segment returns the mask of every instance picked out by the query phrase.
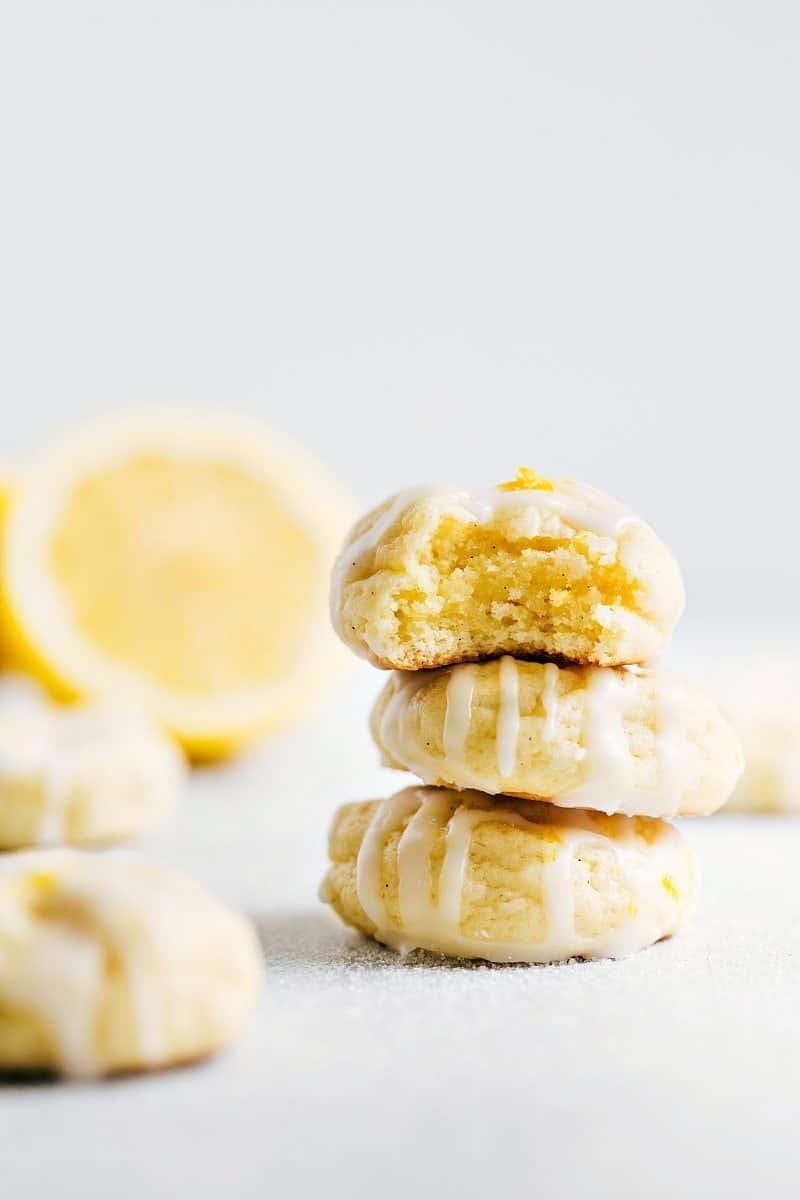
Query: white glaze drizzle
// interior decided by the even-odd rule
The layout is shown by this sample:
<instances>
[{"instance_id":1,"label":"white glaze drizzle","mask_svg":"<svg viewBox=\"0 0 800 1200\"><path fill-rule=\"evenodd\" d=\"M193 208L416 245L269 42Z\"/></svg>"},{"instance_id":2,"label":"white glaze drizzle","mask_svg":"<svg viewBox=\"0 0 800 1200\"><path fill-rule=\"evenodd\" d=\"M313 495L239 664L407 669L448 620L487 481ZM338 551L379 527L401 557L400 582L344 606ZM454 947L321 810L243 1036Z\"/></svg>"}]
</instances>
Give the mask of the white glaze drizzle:
<instances>
[{"instance_id":1,"label":"white glaze drizzle","mask_svg":"<svg viewBox=\"0 0 800 1200\"><path fill-rule=\"evenodd\" d=\"M557 730L558 714L558 688L559 668L553 663L546 663L544 667L544 676L541 694L541 698L544 717L544 721L542 729L542 738L545 743L550 743L553 739Z\"/></svg>"},{"instance_id":2,"label":"white glaze drizzle","mask_svg":"<svg viewBox=\"0 0 800 1200\"><path fill-rule=\"evenodd\" d=\"M403 923L409 929L436 928L440 921L440 908L433 904L433 879L431 867L431 850L437 836L448 820L453 806L453 793L446 789L436 792L416 788L414 801L418 806L408 823L398 846L398 901Z\"/></svg>"},{"instance_id":3,"label":"white glaze drizzle","mask_svg":"<svg viewBox=\"0 0 800 1200\"><path fill-rule=\"evenodd\" d=\"M553 809L547 824L558 827L559 842L545 844L554 854L542 864L541 883L545 930L542 940L534 943L503 942L464 934L461 929L461 909L473 832L478 823L497 822L537 831L541 826L509 807L484 808L461 804L462 795L483 802L477 793L458 794L447 789L411 788L378 805L359 852L356 871L357 891L360 903L375 926L375 937L402 952L417 948L496 961L548 962L571 957L623 957L673 931L665 920L661 892L664 877L680 875L686 861L679 833L665 823L656 842L646 844L636 835L634 822L618 828L613 839L603 834L594 813ZM616 928L588 938L579 934L575 926L573 866L581 850L593 842L613 850L624 883L637 903ZM382 862L386 840L406 822L397 847L399 928L390 920L384 901ZM446 826L445 850L439 876L437 902L434 898L431 857L437 839ZM680 877L681 886L688 886L688 880Z\"/></svg>"},{"instance_id":4,"label":"white glaze drizzle","mask_svg":"<svg viewBox=\"0 0 800 1200\"><path fill-rule=\"evenodd\" d=\"M498 677L499 699L495 738L497 768L501 780L509 779L514 773L517 760L517 747L520 725L519 673L516 660L510 656L504 656L499 660Z\"/></svg>"},{"instance_id":5,"label":"white glaze drizzle","mask_svg":"<svg viewBox=\"0 0 800 1200\"><path fill-rule=\"evenodd\" d=\"M382 858L384 846L388 835L402 824L403 820L415 812L419 804L414 789L398 793L379 805L365 834L359 850L356 869L356 890L363 910L379 932L386 927L387 918L382 881Z\"/></svg>"},{"instance_id":6,"label":"white glaze drizzle","mask_svg":"<svg viewBox=\"0 0 800 1200\"><path fill-rule=\"evenodd\" d=\"M659 775L657 785L660 796L664 798L664 813L672 815L678 812L690 781L692 772L691 749L684 713L685 698L682 694L682 689L671 680L663 679L659 688L657 705L656 744Z\"/></svg>"},{"instance_id":7,"label":"white glaze drizzle","mask_svg":"<svg viewBox=\"0 0 800 1200\"><path fill-rule=\"evenodd\" d=\"M662 676L655 687L656 716L654 737L657 772L652 783L640 783L625 724L625 710L632 688L647 686L642 676L624 669L594 667L586 671L582 744L577 765L583 775L579 785L547 798L564 808L588 808L608 814L640 815L669 818L679 812L692 775L691 747L686 726L684 685ZM479 789L491 795L503 792L503 782L517 773L521 716L519 700L519 664L508 656L500 661L495 745L496 773L485 773L468 764L465 751L471 720L474 692L482 668L472 663L449 669L442 756L433 755L425 746L417 725L409 720L413 692L428 685L431 673L395 673L399 681L381 719L380 740L394 759L429 783L445 782L451 786ZM559 708L558 687L559 668L550 662L541 666L544 673L541 694L543 721L540 737L546 746L556 735Z\"/></svg>"},{"instance_id":8,"label":"white glaze drizzle","mask_svg":"<svg viewBox=\"0 0 800 1200\"><path fill-rule=\"evenodd\" d=\"M473 664L461 664L451 669L446 690L446 704L443 734L444 753L447 760L457 766L464 766L466 745L471 722L474 691L477 677L477 667Z\"/></svg>"},{"instance_id":9,"label":"white glaze drizzle","mask_svg":"<svg viewBox=\"0 0 800 1200\"><path fill-rule=\"evenodd\" d=\"M155 1065L166 1058L166 1036L160 996L154 982L159 971L153 961L153 949L162 934L162 903L155 881L144 899L141 888L135 887L125 878L124 853L118 860L123 869L105 876L100 889L91 877L77 872L70 881L70 893L94 915L102 941L112 946L124 972L138 1043L138 1055L142 1065ZM166 894L163 901L174 904L174 897ZM106 861L113 861L113 856L107 854Z\"/></svg>"},{"instance_id":10,"label":"white glaze drizzle","mask_svg":"<svg viewBox=\"0 0 800 1200\"><path fill-rule=\"evenodd\" d=\"M634 760L625 727L624 711L628 689L636 686L637 673L625 669L595 668L587 672L587 693L584 717L584 778L581 785L557 798L559 806L592 808L604 812L669 818L679 812L691 775L690 749L685 716L685 697L682 685L665 677L659 679L655 692L656 714L654 737L657 773L654 783L647 787L637 784Z\"/></svg>"},{"instance_id":11,"label":"white glaze drizzle","mask_svg":"<svg viewBox=\"0 0 800 1200\"><path fill-rule=\"evenodd\" d=\"M92 877L94 864L90 859L89 878L81 881L71 868L81 860L71 851L48 851L15 854L2 864L2 877L23 877L40 872L56 876L56 887L73 903L91 914L99 930L73 928L64 920L51 920L28 912L25 900L6 895L0 904L0 947L5 942L13 951L15 940L25 947L13 955L11 966L3 971L0 956L0 996L8 1004L36 1015L56 1042L59 1069L75 1078L92 1078L103 1069L98 1054L96 1025L102 996L105 967L104 939L114 925L115 892L120 886L107 878L99 896ZM131 988L135 987L135 958L126 938L110 939ZM137 1031L143 1031L137 1019Z\"/></svg>"},{"instance_id":12,"label":"white glaze drizzle","mask_svg":"<svg viewBox=\"0 0 800 1200\"><path fill-rule=\"evenodd\" d=\"M631 794L632 786L633 762L625 729L623 708L626 690L631 681L624 673L611 668L596 668L586 672L586 690L584 714L583 759L583 782L566 796L559 796L559 803L572 807L584 807L607 813L622 811L620 804Z\"/></svg>"},{"instance_id":13,"label":"white glaze drizzle","mask_svg":"<svg viewBox=\"0 0 800 1200\"><path fill-rule=\"evenodd\" d=\"M413 699L415 692L426 685L435 672L408 672L394 671L392 677L392 691L381 718L379 730L381 744L391 754L395 752L404 767L422 776L430 777L435 771L435 759L425 751L411 723Z\"/></svg>"},{"instance_id":14,"label":"white glaze drizzle","mask_svg":"<svg viewBox=\"0 0 800 1200\"><path fill-rule=\"evenodd\" d=\"M602 537L616 537L627 524L640 520L621 504L590 487L570 480L554 481L553 490L539 489L489 489L472 493L464 492L455 493L454 498L458 505L468 511L481 524L491 523L498 511L516 508L524 508L538 512L542 516L556 517L575 530L586 531Z\"/></svg>"},{"instance_id":15,"label":"white glaze drizzle","mask_svg":"<svg viewBox=\"0 0 800 1200\"><path fill-rule=\"evenodd\" d=\"M344 590L348 585L369 572L374 554L383 539L400 519L408 507L417 500L438 495L439 488L424 485L401 491L389 502L380 517L357 537L347 540L334 565L331 581L331 617L335 628L344 638L346 633L341 624L341 608Z\"/></svg>"},{"instance_id":16,"label":"white glaze drizzle","mask_svg":"<svg viewBox=\"0 0 800 1200\"><path fill-rule=\"evenodd\" d=\"M0 955L0 997L14 1009L35 1014L55 1040L60 1064L67 1075L86 1078L96 1074L95 1021L99 1003L103 964L102 946L89 935L63 925L56 928L42 923L24 934L30 945L22 961L15 961L12 968L5 970ZM0 936L10 934L0 918Z\"/></svg>"}]
</instances>

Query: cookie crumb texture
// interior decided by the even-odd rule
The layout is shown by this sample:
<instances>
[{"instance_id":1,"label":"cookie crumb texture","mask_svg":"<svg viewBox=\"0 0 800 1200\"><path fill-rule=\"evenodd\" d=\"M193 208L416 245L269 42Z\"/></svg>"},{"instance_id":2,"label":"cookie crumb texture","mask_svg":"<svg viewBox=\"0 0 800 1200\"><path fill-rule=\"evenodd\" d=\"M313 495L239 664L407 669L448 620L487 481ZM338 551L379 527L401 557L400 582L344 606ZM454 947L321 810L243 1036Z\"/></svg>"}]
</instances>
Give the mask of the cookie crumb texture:
<instances>
[{"instance_id":1,"label":"cookie crumb texture","mask_svg":"<svg viewBox=\"0 0 800 1200\"><path fill-rule=\"evenodd\" d=\"M321 893L345 922L403 953L417 948L452 956L503 962L552 962L573 958L624 957L673 933L684 923L693 908L696 889L694 858L679 832L667 822L645 818L609 817L586 811L555 809L546 804L502 798L502 805L478 793L435 788L410 788L384 801L345 805L336 814L330 838L331 865Z\"/></svg>"},{"instance_id":2,"label":"cookie crumb texture","mask_svg":"<svg viewBox=\"0 0 800 1200\"><path fill-rule=\"evenodd\" d=\"M684 596L679 569L670 552L646 524L594 489L567 481L544 481L533 475L480 494L426 490L397 497L365 517L351 533L334 571L333 618L339 634L352 648L381 667L415 670L511 654L523 658L546 656L580 663L610 665L644 662L662 649L683 610Z\"/></svg>"}]
</instances>

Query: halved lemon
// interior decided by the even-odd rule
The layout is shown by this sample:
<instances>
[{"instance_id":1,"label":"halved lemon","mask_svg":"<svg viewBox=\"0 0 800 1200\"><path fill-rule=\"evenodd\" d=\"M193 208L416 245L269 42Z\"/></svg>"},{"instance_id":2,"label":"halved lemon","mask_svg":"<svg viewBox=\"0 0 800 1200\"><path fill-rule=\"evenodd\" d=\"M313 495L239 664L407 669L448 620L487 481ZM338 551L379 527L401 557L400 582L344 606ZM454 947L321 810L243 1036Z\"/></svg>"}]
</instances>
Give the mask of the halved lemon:
<instances>
[{"instance_id":1,"label":"halved lemon","mask_svg":"<svg viewBox=\"0 0 800 1200\"><path fill-rule=\"evenodd\" d=\"M4 463L0 463L0 519L4 516L14 490L18 476L18 471Z\"/></svg>"},{"instance_id":2,"label":"halved lemon","mask_svg":"<svg viewBox=\"0 0 800 1200\"><path fill-rule=\"evenodd\" d=\"M249 743L302 710L328 676L339 652L328 626L326 603L330 567L351 514L347 502L318 466L295 447L242 419L172 410L112 420L70 438L30 465L15 489L5 522L2 574L6 624L14 644L15 657L57 694L70 699L110 694L140 699L195 757L218 757Z\"/></svg>"}]
</instances>

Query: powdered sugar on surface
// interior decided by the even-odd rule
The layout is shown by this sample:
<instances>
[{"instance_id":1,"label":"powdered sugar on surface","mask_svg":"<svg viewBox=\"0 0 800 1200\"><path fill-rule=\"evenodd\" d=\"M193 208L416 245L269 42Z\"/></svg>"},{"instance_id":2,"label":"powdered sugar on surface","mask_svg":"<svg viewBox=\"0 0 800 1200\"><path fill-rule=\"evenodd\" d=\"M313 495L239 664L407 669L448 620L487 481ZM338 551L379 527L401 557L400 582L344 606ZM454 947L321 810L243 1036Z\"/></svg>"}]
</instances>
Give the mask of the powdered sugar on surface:
<instances>
[{"instance_id":1,"label":"powdered sugar on surface","mask_svg":"<svg viewBox=\"0 0 800 1200\"><path fill-rule=\"evenodd\" d=\"M197 1198L371 1197L618 1197L795 1196L800 1162L795 1101L800 1073L800 820L726 815L683 823L698 853L703 881L698 914L683 935L621 962L571 963L553 967L505 967L443 962L422 954L403 959L350 933L316 900L330 815L338 802L388 793L405 778L377 768L365 725L366 710L383 679L364 667L334 704L263 752L232 766L197 773L174 827L149 850L194 874L254 916L266 959L265 989L249 1034L232 1052L197 1068L94 1085L7 1085L1 1090L4 1187L17 1200L52 1194L52 1179L66 1179L85 1200L182 1194Z\"/></svg>"}]
</instances>

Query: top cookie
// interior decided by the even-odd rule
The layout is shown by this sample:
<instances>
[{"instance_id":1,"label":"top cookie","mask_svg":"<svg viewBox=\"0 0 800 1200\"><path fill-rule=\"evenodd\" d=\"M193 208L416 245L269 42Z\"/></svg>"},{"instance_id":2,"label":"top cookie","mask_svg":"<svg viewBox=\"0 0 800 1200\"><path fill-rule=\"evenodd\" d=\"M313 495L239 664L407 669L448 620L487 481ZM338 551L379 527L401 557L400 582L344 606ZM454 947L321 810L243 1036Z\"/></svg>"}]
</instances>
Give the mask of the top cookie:
<instances>
[{"instance_id":1,"label":"top cookie","mask_svg":"<svg viewBox=\"0 0 800 1200\"><path fill-rule=\"evenodd\" d=\"M478 494L429 486L397 495L362 518L351 531L334 567L331 604L333 624L344 643L379 667L418 670L512 654L518 658L551 657L582 664L617 665L643 663L660 652L683 611L684 591L676 559L648 525L611 498L586 485L567 480L546 481L523 467L515 480Z\"/></svg>"}]
</instances>

